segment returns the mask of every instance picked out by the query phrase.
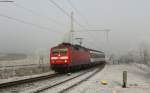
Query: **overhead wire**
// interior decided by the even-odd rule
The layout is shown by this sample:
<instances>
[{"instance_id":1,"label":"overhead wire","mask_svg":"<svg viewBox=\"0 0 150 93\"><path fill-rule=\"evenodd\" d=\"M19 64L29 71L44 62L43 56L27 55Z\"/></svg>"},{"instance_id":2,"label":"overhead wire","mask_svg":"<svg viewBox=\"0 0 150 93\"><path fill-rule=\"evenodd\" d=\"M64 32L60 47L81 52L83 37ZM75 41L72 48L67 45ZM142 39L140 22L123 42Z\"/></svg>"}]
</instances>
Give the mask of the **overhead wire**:
<instances>
[{"instance_id":1,"label":"overhead wire","mask_svg":"<svg viewBox=\"0 0 150 93\"><path fill-rule=\"evenodd\" d=\"M67 13L69 12L67 12L54 1L52 0L47 0L49 1L53 4L66 15L69 17L70 17L70 14Z\"/></svg>"},{"instance_id":2,"label":"overhead wire","mask_svg":"<svg viewBox=\"0 0 150 93\"><path fill-rule=\"evenodd\" d=\"M13 2L15 1L7 0L0 0L0 2Z\"/></svg>"},{"instance_id":3,"label":"overhead wire","mask_svg":"<svg viewBox=\"0 0 150 93\"><path fill-rule=\"evenodd\" d=\"M63 12L66 16L70 17L70 14L69 13L64 10L66 9L64 9L57 4L54 0L47 0L49 1L53 4L61 11L62 11L62 14ZM81 27L85 29L87 29L82 25L74 18L74 22L80 26Z\"/></svg>"},{"instance_id":4,"label":"overhead wire","mask_svg":"<svg viewBox=\"0 0 150 93\"><path fill-rule=\"evenodd\" d=\"M38 28L47 30L48 31L52 31L59 32L55 30L47 27L42 26L38 24L33 23L25 21L21 19L19 19L12 17L2 14L0 14L1 17L5 18L19 22L24 24L31 25Z\"/></svg>"},{"instance_id":5,"label":"overhead wire","mask_svg":"<svg viewBox=\"0 0 150 93\"><path fill-rule=\"evenodd\" d=\"M13 2L14 3L10 3L12 4L16 7L22 8L23 9L33 14L34 15L42 16L44 15L40 15L42 14L29 8L27 8L17 3ZM65 24L59 22L47 16L46 15L47 19L48 19L52 21L57 24L59 24L61 26L65 26ZM45 17L44 16L44 18L45 18Z\"/></svg>"},{"instance_id":6,"label":"overhead wire","mask_svg":"<svg viewBox=\"0 0 150 93\"><path fill-rule=\"evenodd\" d=\"M70 5L81 18L84 19L85 23L88 25L89 24L86 17L81 14L81 13L75 6L71 1L72 0L67 0L69 5Z\"/></svg>"}]
</instances>

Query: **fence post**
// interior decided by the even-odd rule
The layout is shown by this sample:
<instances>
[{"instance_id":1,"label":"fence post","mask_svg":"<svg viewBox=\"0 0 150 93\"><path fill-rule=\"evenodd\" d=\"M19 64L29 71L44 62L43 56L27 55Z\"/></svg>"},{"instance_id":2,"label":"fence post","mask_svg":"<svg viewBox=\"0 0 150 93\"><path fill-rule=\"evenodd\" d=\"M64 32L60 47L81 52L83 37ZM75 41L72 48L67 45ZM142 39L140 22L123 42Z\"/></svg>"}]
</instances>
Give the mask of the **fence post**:
<instances>
[{"instance_id":1,"label":"fence post","mask_svg":"<svg viewBox=\"0 0 150 93\"><path fill-rule=\"evenodd\" d=\"M125 88L126 88L127 84L127 71L123 71L123 83L122 87Z\"/></svg>"}]
</instances>

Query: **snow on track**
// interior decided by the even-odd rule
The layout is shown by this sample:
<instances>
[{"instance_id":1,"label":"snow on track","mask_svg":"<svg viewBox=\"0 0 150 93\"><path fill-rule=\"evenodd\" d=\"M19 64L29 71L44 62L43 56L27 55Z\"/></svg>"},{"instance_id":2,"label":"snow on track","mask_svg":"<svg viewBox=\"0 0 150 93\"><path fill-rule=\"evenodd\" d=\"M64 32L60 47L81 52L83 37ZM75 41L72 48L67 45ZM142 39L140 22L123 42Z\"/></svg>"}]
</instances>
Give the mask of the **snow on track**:
<instances>
[{"instance_id":1,"label":"snow on track","mask_svg":"<svg viewBox=\"0 0 150 93\"><path fill-rule=\"evenodd\" d=\"M41 74L33 75L29 76L17 77L10 78L6 79L2 79L0 80L0 84L11 82L15 82L15 81L27 79L39 77L47 75L54 74L54 72L52 71L50 72L49 72Z\"/></svg>"},{"instance_id":2,"label":"snow on track","mask_svg":"<svg viewBox=\"0 0 150 93\"><path fill-rule=\"evenodd\" d=\"M29 88L25 88L21 90L23 91L18 92L21 93L19 92L24 93L32 93L37 91L37 90L45 88L45 87L53 85L57 83L71 78L77 76L82 73L86 71L87 70L83 70L83 71L76 72L71 74L71 76L66 75L68 74L63 74L62 76L51 79L46 80L44 81L40 81L35 84L33 84L35 85ZM34 86L35 86L35 87L34 88Z\"/></svg>"},{"instance_id":3,"label":"snow on track","mask_svg":"<svg viewBox=\"0 0 150 93\"><path fill-rule=\"evenodd\" d=\"M67 92L70 93L150 93L150 73L138 68L135 64L131 65L132 64L128 65L123 64L121 65L109 65L105 66L105 68L97 74L91 78L87 81L78 86L73 89ZM128 71L128 79L127 88L122 88L122 74L124 70ZM108 81L108 85L103 85L99 82L102 80L106 80Z\"/></svg>"},{"instance_id":4,"label":"snow on track","mask_svg":"<svg viewBox=\"0 0 150 93\"><path fill-rule=\"evenodd\" d=\"M80 77L75 78L68 82L66 82L60 85L46 91L42 92L43 93L50 93L50 92L54 93L58 93L63 90L69 87L70 86L71 86L78 83L79 82L83 80L87 77L88 77L94 73L97 72L98 69L94 69L94 70L84 74L85 75L81 75Z\"/></svg>"}]
</instances>

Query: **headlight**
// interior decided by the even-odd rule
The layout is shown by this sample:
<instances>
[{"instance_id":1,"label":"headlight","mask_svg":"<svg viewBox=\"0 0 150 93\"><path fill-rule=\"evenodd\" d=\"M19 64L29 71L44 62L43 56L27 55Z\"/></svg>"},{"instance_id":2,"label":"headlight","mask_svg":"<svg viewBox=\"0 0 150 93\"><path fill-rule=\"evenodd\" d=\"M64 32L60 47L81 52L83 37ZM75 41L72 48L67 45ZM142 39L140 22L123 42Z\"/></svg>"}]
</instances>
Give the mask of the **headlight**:
<instances>
[{"instance_id":1,"label":"headlight","mask_svg":"<svg viewBox=\"0 0 150 93\"><path fill-rule=\"evenodd\" d=\"M60 57L60 59L68 59L68 57L66 56L62 56L64 57Z\"/></svg>"},{"instance_id":2,"label":"headlight","mask_svg":"<svg viewBox=\"0 0 150 93\"><path fill-rule=\"evenodd\" d=\"M67 60L63 61L66 63L67 63Z\"/></svg>"}]
</instances>

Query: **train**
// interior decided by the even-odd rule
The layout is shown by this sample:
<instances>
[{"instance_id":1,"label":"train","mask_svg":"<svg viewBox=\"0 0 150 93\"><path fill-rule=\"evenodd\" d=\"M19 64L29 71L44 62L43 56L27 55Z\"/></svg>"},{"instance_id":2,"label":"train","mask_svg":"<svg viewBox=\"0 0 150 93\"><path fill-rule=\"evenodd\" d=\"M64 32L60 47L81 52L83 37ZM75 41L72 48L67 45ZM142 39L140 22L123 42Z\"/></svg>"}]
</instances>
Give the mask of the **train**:
<instances>
[{"instance_id":1,"label":"train","mask_svg":"<svg viewBox=\"0 0 150 93\"><path fill-rule=\"evenodd\" d=\"M50 51L50 61L51 69L57 72L66 72L76 69L84 68L92 66L95 66L100 64L104 64L105 62L105 56L104 52L92 49L87 48L76 44L65 43L61 43L56 46L51 48Z\"/></svg>"}]
</instances>

